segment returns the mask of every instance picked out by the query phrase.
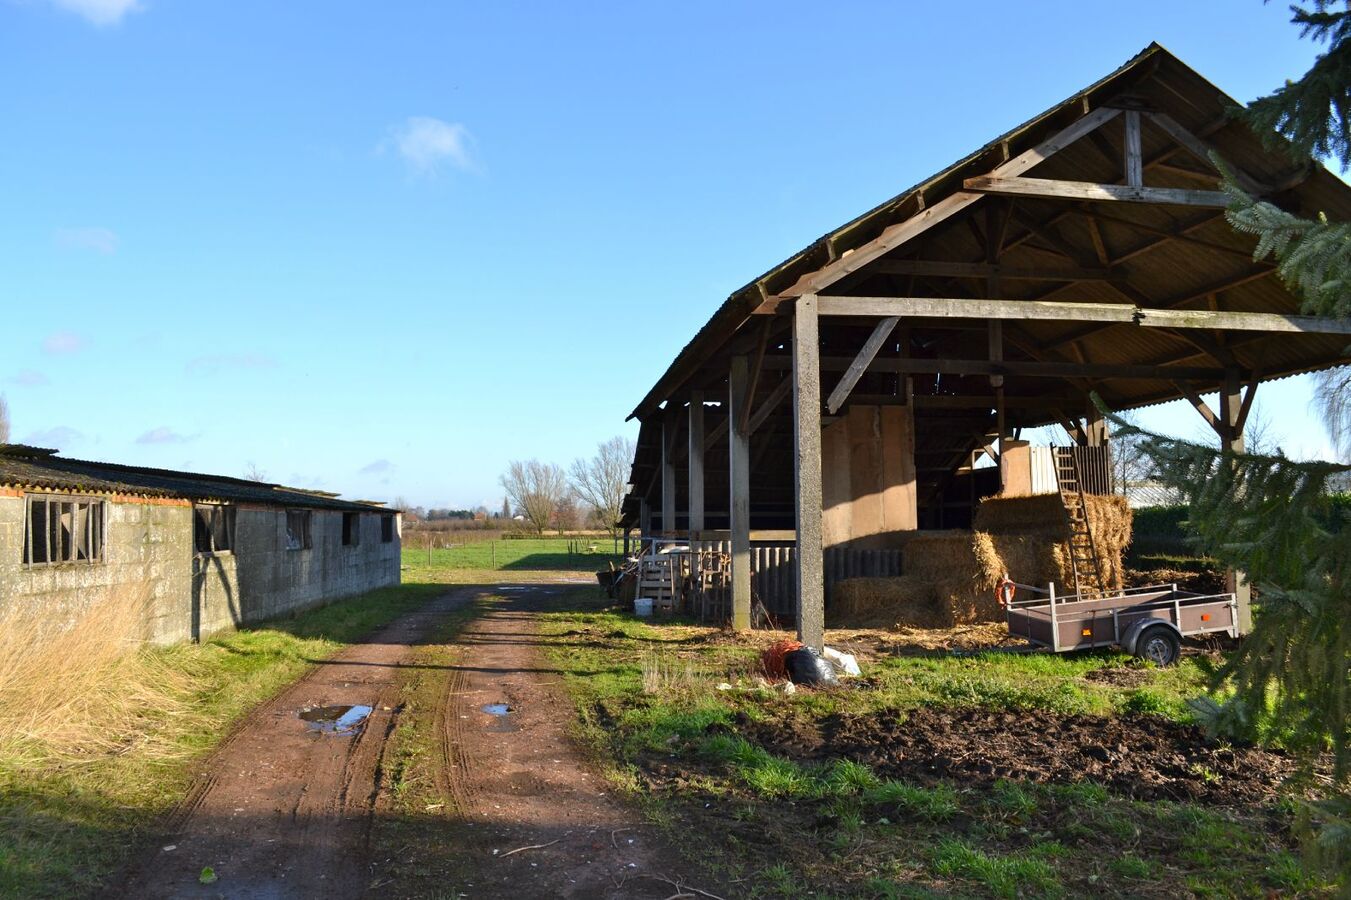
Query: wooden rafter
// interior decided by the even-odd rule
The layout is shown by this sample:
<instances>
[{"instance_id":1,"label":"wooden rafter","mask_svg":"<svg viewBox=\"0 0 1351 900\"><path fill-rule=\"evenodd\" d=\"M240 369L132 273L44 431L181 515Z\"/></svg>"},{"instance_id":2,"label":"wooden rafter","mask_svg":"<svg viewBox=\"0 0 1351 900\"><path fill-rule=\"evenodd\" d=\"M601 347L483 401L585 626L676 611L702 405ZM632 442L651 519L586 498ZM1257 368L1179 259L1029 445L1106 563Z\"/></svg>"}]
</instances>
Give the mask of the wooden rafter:
<instances>
[{"instance_id":1,"label":"wooden rafter","mask_svg":"<svg viewBox=\"0 0 1351 900\"><path fill-rule=\"evenodd\" d=\"M1134 202L1156 204L1224 208L1229 204L1228 194L1217 191L1109 184L1024 177L991 175L968 178L963 182L965 190L979 193L1100 202Z\"/></svg>"},{"instance_id":2,"label":"wooden rafter","mask_svg":"<svg viewBox=\"0 0 1351 900\"><path fill-rule=\"evenodd\" d=\"M842 406L854 387L873 361L879 351L899 322L899 316L891 316L879 321L853 361L847 368L827 399L827 411L832 415Z\"/></svg>"}]
</instances>

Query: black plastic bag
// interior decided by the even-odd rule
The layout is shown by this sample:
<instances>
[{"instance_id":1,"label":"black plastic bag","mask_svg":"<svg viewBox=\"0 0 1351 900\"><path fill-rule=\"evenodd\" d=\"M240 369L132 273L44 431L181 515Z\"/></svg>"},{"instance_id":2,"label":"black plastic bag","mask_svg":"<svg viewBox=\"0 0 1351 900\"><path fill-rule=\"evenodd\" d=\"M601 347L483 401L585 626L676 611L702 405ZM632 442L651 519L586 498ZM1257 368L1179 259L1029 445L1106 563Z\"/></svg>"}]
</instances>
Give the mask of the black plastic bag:
<instances>
[{"instance_id":1,"label":"black plastic bag","mask_svg":"<svg viewBox=\"0 0 1351 900\"><path fill-rule=\"evenodd\" d=\"M830 686L838 683L838 677L831 663L818 655L810 648L803 647L785 655L784 662L789 678L793 683L808 686Z\"/></svg>"}]
</instances>

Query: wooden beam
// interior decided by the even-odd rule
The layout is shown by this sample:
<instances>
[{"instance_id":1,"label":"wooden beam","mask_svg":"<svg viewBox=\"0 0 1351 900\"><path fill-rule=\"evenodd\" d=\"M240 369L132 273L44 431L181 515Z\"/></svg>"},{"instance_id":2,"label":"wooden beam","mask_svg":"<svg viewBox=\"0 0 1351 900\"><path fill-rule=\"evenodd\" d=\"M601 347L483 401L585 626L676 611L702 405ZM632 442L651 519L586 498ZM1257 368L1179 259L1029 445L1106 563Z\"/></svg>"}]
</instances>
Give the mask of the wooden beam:
<instances>
[{"instance_id":1,"label":"wooden beam","mask_svg":"<svg viewBox=\"0 0 1351 900\"><path fill-rule=\"evenodd\" d=\"M887 227L882 234L812 272L804 275L791 287L779 294L780 298L791 298L826 288L845 276L863 267L977 202L983 194L967 192L957 192L905 220ZM990 174L1002 176L1014 176L1022 174L1117 116L1121 110L1102 108L1088 113L1045 141L996 167Z\"/></svg>"},{"instance_id":2,"label":"wooden beam","mask_svg":"<svg viewBox=\"0 0 1351 900\"><path fill-rule=\"evenodd\" d=\"M1188 385L1180 382L1172 382L1173 386L1181 393L1196 410L1213 430L1218 434L1223 435L1223 431L1220 419L1199 394Z\"/></svg>"},{"instance_id":3,"label":"wooden beam","mask_svg":"<svg viewBox=\"0 0 1351 900\"><path fill-rule=\"evenodd\" d=\"M1228 207L1229 197L1224 192L1176 188L1149 187L1022 177L978 176L964 180L964 189L978 193L1086 201L1130 202L1220 208Z\"/></svg>"},{"instance_id":4,"label":"wooden beam","mask_svg":"<svg viewBox=\"0 0 1351 900\"><path fill-rule=\"evenodd\" d=\"M674 530L676 498L675 451L678 431L676 414L679 408L674 402L670 402L664 412L662 423L661 500L662 531L669 532Z\"/></svg>"},{"instance_id":5,"label":"wooden beam","mask_svg":"<svg viewBox=\"0 0 1351 900\"><path fill-rule=\"evenodd\" d=\"M745 430L748 436L755 434L773 412L775 408L787 398L792 387L792 379L791 374L782 380L756 408L750 417Z\"/></svg>"},{"instance_id":6,"label":"wooden beam","mask_svg":"<svg viewBox=\"0 0 1351 900\"><path fill-rule=\"evenodd\" d=\"M827 412L832 415L842 406L855 386L899 322L899 317L891 316L881 320L876 326L853 361L843 374L827 399Z\"/></svg>"},{"instance_id":7,"label":"wooden beam","mask_svg":"<svg viewBox=\"0 0 1351 900\"><path fill-rule=\"evenodd\" d=\"M1124 115L1125 133L1125 181L1127 186L1138 188L1143 187L1143 159L1141 137L1141 127L1140 112L1136 110L1127 110Z\"/></svg>"},{"instance_id":8,"label":"wooden beam","mask_svg":"<svg viewBox=\"0 0 1351 900\"><path fill-rule=\"evenodd\" d=\"M735 630L749 630L751 625L750 496L749 433L742 424L750 399L746 356L735 356L731 361L729 376L729 410L728 421L734 423L729 435L729 514L731 534L731 583L732 625Z\"/></svg>"},{"instance_id":9,"label":"wooden beam","mask_svg":"<svg viewBox=\"0 0 1351 900\"><path fill-rule=\"evenodd\" d=\"M1260 372L1255 369L1250 378L1239 408L1235 428L1238 433L1244 433L1248 417L1251 410L1260 378Z\"/></svg>"},{"instance_id":10,"label":"wooden beam","mask_svg":"<svg viewBox=\"0 0 1351 900\"><path fill-rule=\"evenodd\" d=\"M704 471L705 453L705 419L704 396L702 391L693 391L690 395L688 414L688 451L687 478L688 484L687 527L691 532L705 528L705 475Z\"/></svg>"},{"instance_id":11,"label":"wooden beam","mask_svg":"<svg viewBox=\"0 0 1351 900\"><path fill-rule=\"evenodd\" d=\"M774 321L772 318L767 318L762 327L753 366L750 373L749 382L746 391L747 402L743 403L743 419L739 422L744 432L750 416L750 405L754 398L757 390L764 357Z\"/></svg>"},{"instance_id":12,"label":"wooden beam","mask_svg":"<svg viewBox=\"0 0 1351 900\"><path fill-rule=\"evenodd\" d=\"M822 459L818 308L815 294L806 294L798 298L794 310L793 341L793 378L796 557L798 584L796 611L798 640L820 653L824 645L824 598L822 524Z\"/></svg>"},{"instance_id":13,"label":"wooden beam","mask_svg":"<svg viewBox=\"0 0 1351 900\"><path fill-rule=\"evenodd\" d=\"M1351 334L1351 321L1338 318L1232 311L1146 308L1129 304L1080 302L959 298L914 298L821 296L819 300L820 315L833 316L880 316L888 314L932 318L1078 322L1097 322L1169 329L1195 329L1314 334ZM1064 343L1076 339L1062 338L1059 342Z\"/></svg>"},{"instance_id":14,"label":"wooden beam","mask_svg":"<svg viewBox=\"0 0 1351 900\"><path fill-rule=\"evenodd\" d=\"M1125 278L1124 274L1105 267L1054 266L1048 267L1024 266L978 262L966 262L919 260L880 260L872 266L870 270L885 274L988 279L992 277L1004 280L1060 281L1117 281Z\"/></svg>"},{"instance_id":15,"label":"wooden beam","mask_svg":"<svg viewBox=\"0 0 1351 900\"><path fill-rule=\"evenodd\" d=\"M1217 173L1219 171L1212 158L1215 149L1210 144L1188 130L1163 112L1151 112L1147 113L1152 123L1161 129L1174 141ZM1270 188L1258 182L1246 173L1231 164L1226 163L1233 174L1236 184L1245 192L1255 197L1259 197L1270 192Z\"/></svg>"},{"instance_id":16,"label":"wooden beam","mask_svg":"<svg viewBox=\"0 0 1351 900\"><path fill-rule=\"evenodd\" d=\"M997 363L984 360L938 358L879 358L874 361L870 371L906 374L983 375L1003 374L1007 376L1060 378L1069 380L1076 378L1117 378L1167 381L1174 378L1208 382L1222 378L1225 370L1217 368L1045 361L1023 361L1007 360ZM853 359L849 357L827 357L820 360L823 371L842 371ZM766 367L783 368L786 364L786 357L766 357Z\"/></svg>"}]
</instances>

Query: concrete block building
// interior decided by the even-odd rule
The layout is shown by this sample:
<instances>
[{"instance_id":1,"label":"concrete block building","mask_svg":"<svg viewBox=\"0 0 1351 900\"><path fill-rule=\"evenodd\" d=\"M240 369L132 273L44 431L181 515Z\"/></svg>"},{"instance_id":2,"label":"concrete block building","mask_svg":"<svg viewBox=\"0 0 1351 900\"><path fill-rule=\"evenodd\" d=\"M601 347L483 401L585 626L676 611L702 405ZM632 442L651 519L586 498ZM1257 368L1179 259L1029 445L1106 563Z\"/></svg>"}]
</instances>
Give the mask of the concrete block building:
<instances>
[{"instance_id":1,"label":"concrete block building","mask_svg":"<svg viewBox=\"0 0 1351 900\"><path fill-rule=\"evenodd\" d=\"M0 445L0 609L17 604L41 605L56 619L122 595L144 599L144 638L159 643L191 640L396 583L400 580L400 522L398 513L371 502L342 500L338 495L240 479L61 458L55 451L17 445Z\"/></svg>"}]
</instances>

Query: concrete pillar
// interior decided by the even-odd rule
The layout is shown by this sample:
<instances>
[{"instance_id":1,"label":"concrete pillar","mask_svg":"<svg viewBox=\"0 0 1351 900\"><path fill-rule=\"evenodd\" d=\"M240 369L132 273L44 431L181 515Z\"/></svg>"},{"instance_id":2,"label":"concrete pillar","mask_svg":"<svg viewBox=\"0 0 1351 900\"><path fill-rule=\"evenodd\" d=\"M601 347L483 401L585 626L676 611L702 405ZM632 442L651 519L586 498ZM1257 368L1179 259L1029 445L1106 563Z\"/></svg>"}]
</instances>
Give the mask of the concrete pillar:
<instances>
[{"instance_id":1,"label":"concrete pillar","mask_svg":"<svg viewBox=\"0 0 1351 900\"><path fill-rule=\"evenodd\" d=\"M696 532L701 531L705 528L705 484L704 465L705 421L703 395L702 391L691 392L688 417L688 527L692 541Z\"/></svg>"},{"instance_id":2,"label":"concrete pillar","mask_svg":"<svg viewBox=\"0 0 1351 900\"><path fill-rule=\"evenodd\" d=\"M737 630L749 630L751 626L751 582L749 490L750 468L749 436L743 424L748 417L749 395L748 359L742 356L732 358L729 375L729 499L731 542L731 575L732 627Z\"/></svg>"},{"instance_id":3,"label":"concrete pillar","mask_svg":"<svg viewBox=\"0 0 1351 900\"><path fill-rule=\"evenodd\" d=\"M793 384L796 539L797 572L798 576L797 625L798 640L819 651L824 645L824 598L822 536L821 402L820 393L819 332L817 296L808 294L796 299L793 317Z\"/></svg>"}]
</instances>

